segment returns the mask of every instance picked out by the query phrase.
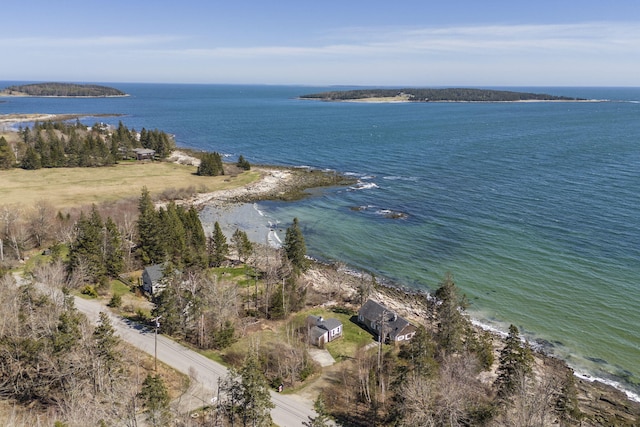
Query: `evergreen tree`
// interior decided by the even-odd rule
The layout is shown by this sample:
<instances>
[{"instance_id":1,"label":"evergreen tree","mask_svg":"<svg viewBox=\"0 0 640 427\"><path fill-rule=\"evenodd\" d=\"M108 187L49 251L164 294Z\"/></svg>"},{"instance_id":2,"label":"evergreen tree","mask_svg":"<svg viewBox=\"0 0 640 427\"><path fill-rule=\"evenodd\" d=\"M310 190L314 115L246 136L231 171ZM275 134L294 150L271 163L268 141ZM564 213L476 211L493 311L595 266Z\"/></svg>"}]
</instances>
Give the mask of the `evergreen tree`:
<instances>
[{"instance_id":1,"label":"evergreen tree","mask_svg":"<svg viewBox=\"0 0 640 427\"><path fill-rule=\"evenodd\" d=\"M114 278L118 277L124 268L124 255L122 238L117 226L110 216L105 223L104 250L104 262L107 275Z\"/></svg>"},{"instance_id":2,"label":"evergreen tree","mask_svg":"<svg viewBox=\"0 0 640 427\"><path fill-rule=\"evenodd\" d=\"M169 407L170 399L169 394L164 382L160 376L149 373L142 384L142 389L138 396L141 399L145 409L144 411L147 417L147 421L154 427L167 426L170 422L170 414Z\"/></svg>"},{"instance_id":3,"label":"evergreen tree","mask_svg":"<svg viewBox=\"0 0 640 427\"><path fill-rule=\"evenodd\" d=\"M142 261L145 265L162 263L165 258L165 252L163 242L161 236L161 230L159 216L154 207L149 191L144 186L139 202L139 216L137 224L138 232L138 253Z\"/></svg>"},{"instance_id":4,"label":"evergreen tree","mask_svg":"<svg viewBox=\"0 0 640 427\"><path fill-rule=\"evenodd\" d=\"M102 376L106 377L107 381L113 382L115 373L120 368L121 356L118 347L120 343L120 339L116 335L115 330L107 314L100 311L98 324L95 329L93 335L93 342L95 354L94 362L98 371L94 373L97 381L94 388L98 391L101 387L98 385L103 383Z\"/></svg>"},{"instance_id":5,"label":"evergreen tree","mask_svg":"<svg viewBox=\"0 0 640 427\"><path fill-rule=\"evenodd\" d=\"M261 426L270 427L272 422L270 412L274 406L272 402L268 384L261 370L257 354L252 351L246 358L243 366L240 371L242 392L242 416L244 425Z\"/></svg>"},{"instance_id":6,"label":"evergreen tree","mask_svg":"<svg viewBox=\"0 0 640 427\"><path fill-rule=\"evenodd\" d=\"M435 295L439 302L436 313L437 323L436 340L445 354L450 354L458 352L463 348L464 341L469 325L468 319L464 316L462 312L466 307L466 301L464 297L459 296L457 288L453 281L453 277L448 273L438 289L436 290Z\"/></svg>"},{"instance_id":7,"label":"evergreen tree","mask_svg":"<svg viewBox=\"0 0 640 427\"><path fill-rule=\"evenodd\" d=\"M82 333L80 328L82 316L75 307L73 297L66 292L64 294L64 308L59 317L57 328L53 336L53 346L54 352L66 356L70 350L77 346L82 337Z\"/></svg>"},{"instance_id":8,"label":"evergreen tree","mask_svg":"<svg viewBox=\"0 0 640 427\"><path fill-rule=\"evenodd\" d=\"M9 169L14 167L16 162L16 158L12 148L3 136L0 136L0 169Z\"/></svg>"},{"instance_id":9,"label":"evergreen tree","mask_svg":"<svg viewBox=\"0 0 640 427\"><path fill-rule=\"evenodd\" d=\"M207 255L207 239L197 211L192 205L188 211L180 210L184 229L186 234L186 240L188 252L185 258L185 264L188 266L197 266L203 268L205 267L207 263L206 259Z\"/></svg>"},{"instance_id":10,"label":"evergreen tree","mask_svg":"<svg viewBox=\"0 0 640 427\"><path fill-rule=\"evenodd\" d=\"M333 425L331 422L329 415L324 402L320 394L314 402L314 408L317 414L317 417L308 417L308 421L303 423L304 426L309 427L329 427Z\"/></svg>"},{"instance_id":11,"label":"evergreen tree","mask_svg":"<svg viewBox=\"0 0 640 427\"><path fill-rule=\"evenodd\" d=\"M20 167L27 170L33 170L40 169L42 166L40 156L37 152L34 147L28 146L25 153L24 157L22 159Z\"/></svg>"},{"instance_id":12,"label":"evergreen tree","mask_svg":"<svg viewBox=\"0 0 640 427\"><path fill-rule=\"evenodd\" d=\"M519 335L518 328L512 324L509 328L509 333L505 340L505 345L500 353L499 362L495 383L499 398L506 399L515 390L519 380L524 376L528 376L532 375L533 359L532 351L527 344L523 344Z\"/></svg>"},{"instance_id":13,"label":"evergreen tree","mask_svg":"<svg viewBox=\"0 0 640 427\"><path fill-rule=\"evenodd\" d=\"M307 270L309 266L309 262L306 256L306 244L301 230L297 218L293 218L293 224L286 230L285 241L283 247L286 258L290 261L295 270L299 272L303 272Z\"/></svg>"},{"instance_id":14,"label":"evergreen tree","mask_svg":"<svg viewBox=\"0 0 640 427\"><path fill-rule=\"evenodd\" d=\"M209 265L214 267L218 267L222 265L229 253L229 249L226 237L222 231L220 226L217 220L214 225L214 229L211 236L209 240Z\"/></svg>"},{"instance_id":15,"label":"evergreen tree","mask_svg":"<svg viewBox=\"0 0 640 427\"><path fill-rule=\"evenodd\" d=\"M435 344L424 326L420 325L412 339L403 346L399 355L402 359L406 360L408 370L423 377L431 377L437 372L438 364L435 359Z\"/></svg>"},{"instance_id":16,"label":"evergreen tree","mask_svg":"<svg viewBox=\"0 0 640 427\"><path fill-rule=\"evenodd\" d=\"M480 365L480 370L489 371L494 362L493 341L491 332L487 331L483 331L476 333L469 327L470 332L466 338L467 342L466 346L470 352L476 355L477 358Z\"/></svg>"},{"instance_id":17,"label":"evergreen tree","mask_svg":"<svg viewBox=\"0 0 640 427\"><path fill-rule=\"evenodd\" d=\"M215 152L211 153L204 153L202 156L200 165L198 166L197 175L204 176L213 176L224 175L224 171L221 157L219 153Z\"/></svg>"},{"instance_id":18,"label":"evergreen tree","mask_svg":"<svg viewBox=\"0 0 640 427\"><path fill-rule=\"evenodd\" d=\"M244 263L246 263L253 250L253 244L249 239L246 232L236 229L232 237L232 243L235 249L239 259Z\"/></svg>"},{"instance_id":19,"label":"evergreen tree","mask_svg":"<svg viewBox=\"0 0 640 427\"><path fill-rule=\"evenodd\" d=\"M181 314L186 307L180 304L181 298L180 292L174 282L178 279L174 277L165 279L170 281L162 291L154 295L153 300L155 306L151 312L152 317L162 317L162 321L160 322L160 326L162 333L173 336L183 332L182 327L183 320ZM164 276L168 276L167 271Z\"/></svg>"},{"instance_id":20,"label":"evergreen tree","mask_svg":"<svg viewBox=\"0 0 640 427\"><path fill-rule=\"evenodd\" d=\"M105 265L103 261L103 224L99 214L95 205L93 205L91 215L88 219L82 212L76 224L76 232L74 240L70 246L68 267L71 272L78 268L82 268L86 273L89 280L96 282L105 275L106 271Z\"/></svg>"},{"instance_id":21,"label":"evergreen tree","mask_svg":"<svg viewBox=\"0 0 640 427\"><path fill-rule=\"evenodd\" d=\"M169 260L178 268L182 268L184 264L183 259L187 252L186 237L184 226L179 214L178 209L174 202L168 204L166 209L160 209L158 213L160 233L162 240L162 245Z\"/></svg>"},{"instance_id":22,"label":"evergreen tree","mask_svg":"<svg viewBox=\"0 0 640 427\"><path fill-rule=\"evenodd\" d=\"M251 169L251 166L249 162L241 155L240 155L237 162L237 166L242 169L247 171Z\"/></svg>"}]
</instances>

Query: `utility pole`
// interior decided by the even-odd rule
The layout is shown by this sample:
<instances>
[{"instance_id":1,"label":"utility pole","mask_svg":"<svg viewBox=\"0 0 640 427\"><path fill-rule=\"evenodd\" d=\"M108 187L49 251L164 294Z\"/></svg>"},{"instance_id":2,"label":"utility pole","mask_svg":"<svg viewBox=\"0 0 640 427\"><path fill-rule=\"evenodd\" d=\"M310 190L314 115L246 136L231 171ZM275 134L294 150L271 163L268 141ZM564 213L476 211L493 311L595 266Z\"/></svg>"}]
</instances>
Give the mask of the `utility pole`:
<instances>
[{"instance_id":1,"label":"utility pole","mask_svg":"<svg viewBox=\"0 0 640 427\"><path fill-rule=\"evenodd\" d=\"M155 326L154 331L155 329L154 340L154 371L157 372L157 340L158 330L160 326L159 320L163 317L159 316L151 320L154 322Z\"/></svg>"}]
</instances>

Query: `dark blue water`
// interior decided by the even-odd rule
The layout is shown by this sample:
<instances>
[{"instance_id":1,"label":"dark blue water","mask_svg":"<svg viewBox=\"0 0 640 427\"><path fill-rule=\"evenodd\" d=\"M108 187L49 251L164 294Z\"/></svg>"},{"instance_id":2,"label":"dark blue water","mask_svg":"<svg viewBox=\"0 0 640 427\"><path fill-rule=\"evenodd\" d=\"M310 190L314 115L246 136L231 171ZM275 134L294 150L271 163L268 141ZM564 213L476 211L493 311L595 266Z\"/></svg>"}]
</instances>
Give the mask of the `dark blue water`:
<instances>
[{"instance_id":1,"label":"dark blue water","mask_svg":"<svg viewBox=\"0 0 640 427\"><path fill-rule=\"evenodd\" d=\"M387 104L329 103L297 100L297 96L328 88L302 87L117 84L131 97L104 99L9 99L0 105L0 113L124 113L124 117L96 119L115 124L120 120L136 130L158 128L174 134L179 145L228 154L231 160L242 153L250 162L334 169L360 177L360 186L326 190L311 198L291 204L263 203L260 208L285 224L298 216L311 254L324 259L342 261L409 287L432 290L448 271L471 300L471 313L484 323L503 330L513 322L529 337L555 343L552 351L583 372L620 382L628 391L640 392L640 129L640 88L518 88L529 91L613 101L596 103ZM388 219L389 212L401 214L401 219Z\"/></svg>"}]
</instances>

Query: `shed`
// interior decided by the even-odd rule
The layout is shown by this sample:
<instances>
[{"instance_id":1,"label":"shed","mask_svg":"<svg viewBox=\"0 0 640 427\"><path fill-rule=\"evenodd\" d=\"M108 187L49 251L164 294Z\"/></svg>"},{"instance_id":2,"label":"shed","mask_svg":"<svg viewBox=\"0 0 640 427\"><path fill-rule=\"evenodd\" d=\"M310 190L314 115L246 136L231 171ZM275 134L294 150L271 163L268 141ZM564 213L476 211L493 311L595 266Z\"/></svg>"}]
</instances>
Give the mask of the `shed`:
<instances>
[{"instance_id":1,"label":"shed","mask_svg":"<svg viewBox=\"0 0 640 427\"><path fill-rule=\"evenodd\" d=\"M307 326L309 330L309 339L311 343L317 346L321 346L326 343L334 340L342 336L343 328L342 322L338 319L332 318L325 319L321 316L309 315L307 318Z\"/></svg>"}]
</instances>

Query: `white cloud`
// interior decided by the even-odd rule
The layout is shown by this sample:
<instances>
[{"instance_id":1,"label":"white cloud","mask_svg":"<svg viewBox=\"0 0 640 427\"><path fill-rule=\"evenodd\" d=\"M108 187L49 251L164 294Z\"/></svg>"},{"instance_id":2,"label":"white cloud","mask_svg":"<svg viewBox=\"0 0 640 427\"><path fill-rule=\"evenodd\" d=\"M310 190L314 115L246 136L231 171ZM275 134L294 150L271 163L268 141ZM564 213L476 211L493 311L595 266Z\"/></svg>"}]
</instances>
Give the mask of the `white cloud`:
<instances>
[{"instance_id":1,"label":"white cloud","mask_svg":"<svg viewBox=\"0 0 640 427\"><path fill-rule=\"evenodd\" d=\"M12 38L8 37L0 39L0 46L9 47L16 49L43 48L56 48L60 49L90 47L121 47L159 45L164 43L173 42L185 39L181 37L160 35L148 35L146 36L112 36L90 37L32 37Z\"/></svg>"},{"instance_id":2,"label":"white cloud","mask_svg":"<svg viewBox=\"0 0 640 427\"><path fill-rule=\"evenodd\" d=\"M608 22L559 25L499 25L410 28L347 28L308 43L293 38L290 44L268 45L257 43L235 46L197 38L171 35L113 36L86 38L21 38L0 40L0 46L8 55L25 60L12 62L4 71L16 78L36 70L52 71L52 64L60 62L60 74L80 69L87 80L108 81L110 75L126 81L127 76L144 76L148 81L209 82L290 83L369 84L451 83L506 84L569 84L602 85L611 84L640 85L634 70L640 68L640 24ZM122 63L132 64L130 68L118 67Z\"/></svg>"},{"instance_id":3,"label":"white cloud","mask_svg":"<svg viewBox=\"0 0 640 427\"><path fill-rule=\"evenodd\" d=\"M547 56L561 54L581 54L598 52L621 53L640 53L640 25L599 23L564 25L477 26L394 30L390 29L346 29L341 35L342 41L312 46L297 46L293 45L267 46L258 45L239 47L216 46L211 48L187 48L171 52L186 57L236 58L277 57L289 58L332 57L377 57L391 55L422 55L426 54L453 55L500 55L511 54L520 55L534 53ZM333 39L339 39L336 34Z\"/></svg>"}]
</instances>

